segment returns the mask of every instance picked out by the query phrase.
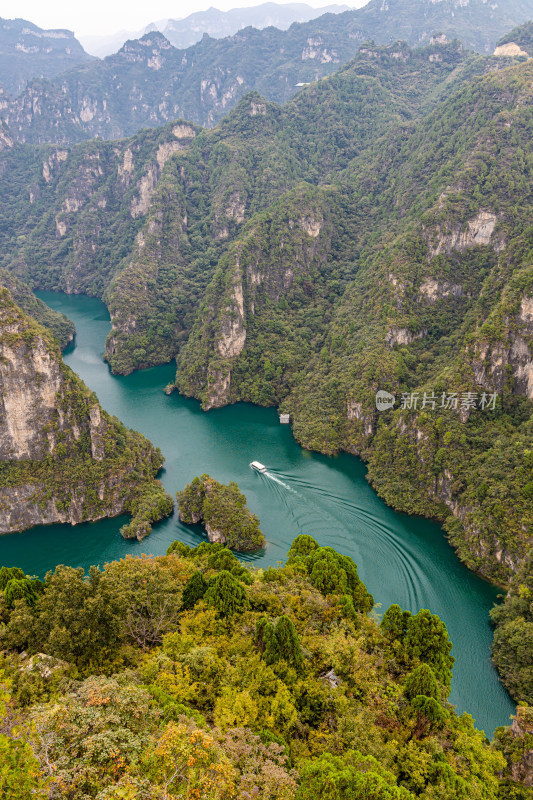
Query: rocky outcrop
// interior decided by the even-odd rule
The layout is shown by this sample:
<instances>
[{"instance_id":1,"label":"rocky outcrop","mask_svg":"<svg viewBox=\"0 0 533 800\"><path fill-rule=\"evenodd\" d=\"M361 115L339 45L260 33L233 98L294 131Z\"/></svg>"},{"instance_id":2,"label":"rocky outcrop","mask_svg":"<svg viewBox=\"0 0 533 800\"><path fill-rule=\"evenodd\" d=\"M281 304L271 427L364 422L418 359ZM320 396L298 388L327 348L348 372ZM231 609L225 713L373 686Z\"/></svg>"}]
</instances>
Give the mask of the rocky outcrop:
<instances>
[{"instance_id":1,"label":"rocky outcrop","mask_svg":"<svg viewBox=\"0 0 533 800\"><path fill-rule=\"evenodd\" d=\"M503 332L498 341L480 340L475 347L473 362L474 375L476 383L492 391L501 393L508 385L510 375L512 375L512 392L533 399L533 352L531 345L533 334L533 298L524 295L520 302L518 312L513 318L506 318Z\"/></svg>"},{"instance_id":2,"label":"rocky outcrop","mask_svg":"<svg viewBox=\"0 0 533 800\"><path fill-rule=\"evenodd\" d=\"M9 133L7 126L0 122L0 152L11 149L14 145L13 139Z\"/></svg>"},{"instance_id":3,"label":"rocky outcrop","mask_svg":"<svg viewBox=\"0 0 533 800\"><path fill-rule=\"evenodd\" d=\"M217 543L226 544L226 537L224 533L220 530L215 528L208 523L206 523L205 527L208 538L210 543Z\"/></svg>"},{"instance_id":4,"label":"rocky outcrop","mask_svg":"<svg viewBox=\"0 0 533 800\"><path fill-rule=\"evenodd\" d=\"M160 144L156 153L155 163L150 164L138 184L136 193L131 202L131 217L135 218L146 214L150 207L153 194L162 171L169 158L177 152L185 150L190 142L196 136L196 131L192 126L182 125L177 125L171 130L177 141L165 141ZM123 172L131 172L131 155L126 163L126 158L131 151L126 151L123 167Z\"/></svg>"},{"instance_id":5,"label":"rocky outcrop","mask_svg":"<svg viewBox=\"0 0 533 800\"><path fill-rule=\"evenodd\" d=\"M463 296L463 288L461 284L454 284L444 281L439 281L435 279L429 278L421 283L419 287L419 299L426 302L433 304L442 299L451 297L455 298L459 298Z\"/></svg>"},{"instance_id":6,"label":"rocky outcrop","mask_svg":"<svg viewBox=\"0 0 533 800\"><path fill-rule=\"evenodd\" d=\"M24 530L35 525L66 522L75 523L118 515L132 509L132 497L145 488L160 487L153 479L161 464L161 457L144 437L127 430L103 411L96 398L63 363L57 345L48 331L22 312L6 288L1 288L0 296L0 533Z\"/></svg>"},{"instance_id":7,"label":"rocky outcrop","mask_svg":"<svg viewBox=\"0 0 533 800\"><path fill-rule=\"evenodd\" d=\"M102 504L100 509L87 513L87 488L78 485L70 494L67 508L58 507L58 494L54 494L47 483L38 481L25 483L16 487L0 487L0 534L21 531L40 525L67 523L74 525L86 521L94 521L109 517L114 517L124 513L125 505L122 495L124 475L118 475L102 481L96 487L96 493Z\"/></svg>"},{"instance_id":8,"label":"rocky outcrop","mask_svg":"<svg viewBox=\"0 0 533 800\"><path fill-rule=\"evenodd\" d=\"M426 329L416 332L411 331L406 328L402 328L395 326L391 326L388 330L385 336L385 340L388 346L392 347L395 345L407 345L418 339L424 338L427 333Z\"/></svg>"},{"instance_id":9,"label":"rocky outcrop","mask_svg":"<svg viewBox=\"0 0 533 800\"><path fill-rule=\"evenodd\" d=\"M203 404L204 410L222 407L230 402L231 370L228 364L220 368L214 368L210 366L208 371L207 388L207 397Z\"/></svg>"},{"instance_id":10,"label":"rocky outcrop","mask_svg":"<svg viewBox=\"0 0 533 800\"><path fill-rule=\"evenodd\" d=\"M230 301L221 319L220 329L217 344L217 348L220 355L224 358L233 358L237 356L242 352L246 339L246 330L244 326L245 320L242 278L240 274L240 266L237 260L235 273Z\"/></svg>"},{"instance_id":11,"label":"rocky outcrop","mask_svg":"<svg viewBox=\"0 0 533 800\"><path fill-rule=\"evenodd\" d=\"M446 231L441 230L430 243L430 256L433 257L442 253L449 254L453 251L463 252L471 247L492 245L498 250L503 249L504 245L503 241L494 242L492 237L498 218L493 212L484 210L478 213L473 219L467 221L465 226L456 226Z\"/></svg>"},{"instance_id":12,"label":"rocky outcrop","mask_svg":"<svg viewBox=\"0 0 533 800\"><path fill-rule=\"evenodd\" d=\"M496 746L503 754L507 762L507 767L503 776L511 779L514 783L525 788L526 792L533 787L533 708L526 705L518 705L511 727L499 728L496 733Z\"/></svg>"},{"instance_id":13,"label":"rocky outcrop","mask_svg":"<svg viewBox=\"0 0 533 800\"><path fill-rule=\"evenodd\" d=\"M350 422L356 422L360 423L362 430L362 435L365 437L371 437L375 431L376 417L375 413L369 411L364 407L363 403L355 400L348 400L347 405L347 420Z\"/></svg>"},{"instance_id":14,"label":"rocky outcrop","mask_svg":"<svg viewBox=\"0 0 533 800\"><path fill-rule=\"evenodd\" d=\"M520 758L513 759L510 764L511 776L514 781L521 783L528 788L533 787L533 709L519 705L511 727L511 733L517 745L521 746L521 751Z\"/></svg>"},{"instance_id":15,"label":"rocky outcrop","mask_svg":"<svg viewBox=\"0 0 533 800\"><path fill-rule=\"evenodd\" d=\"M523 56L528 57L528 53L524 50L517 44L514 42L508 42L508 43L497 46L494 51L494 56L505 57L510 57Z\"/></svg>"}]
</instances>

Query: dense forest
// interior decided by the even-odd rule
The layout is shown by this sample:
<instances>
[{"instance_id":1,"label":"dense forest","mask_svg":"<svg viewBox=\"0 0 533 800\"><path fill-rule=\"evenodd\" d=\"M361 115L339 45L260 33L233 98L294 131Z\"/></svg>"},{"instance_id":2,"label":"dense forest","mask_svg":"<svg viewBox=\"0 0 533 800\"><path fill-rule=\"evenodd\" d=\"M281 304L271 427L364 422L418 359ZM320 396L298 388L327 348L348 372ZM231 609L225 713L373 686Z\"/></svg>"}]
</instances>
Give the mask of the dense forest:
<instances>
[{"instance_id":1,"label":"dense forest","mask_svg":"<svg viewBox=\"0 0 533 800\"><path fill-rule=\"evenodd\" d=\"M296 538L283 568L246 569L224 545L203 543L194 549L175 541L166 556L131 558L92 568L86 577L82 570L60 565L40 582L13 568L0 570L0 673L4 714L0 736L0 786L4 797L20 800L30 798L184 800L188 798L282 800L393 800L476 798L480 800L526 800L532 793L514 778L528 735L501 728L491 746L466 713L459 717L447 700L454 660L445 624L425 609L414 615L393 604L378 621L368 616L374 602L359 578L354 561L318 544L309 536Z\"/></svg>"}]
</instances>

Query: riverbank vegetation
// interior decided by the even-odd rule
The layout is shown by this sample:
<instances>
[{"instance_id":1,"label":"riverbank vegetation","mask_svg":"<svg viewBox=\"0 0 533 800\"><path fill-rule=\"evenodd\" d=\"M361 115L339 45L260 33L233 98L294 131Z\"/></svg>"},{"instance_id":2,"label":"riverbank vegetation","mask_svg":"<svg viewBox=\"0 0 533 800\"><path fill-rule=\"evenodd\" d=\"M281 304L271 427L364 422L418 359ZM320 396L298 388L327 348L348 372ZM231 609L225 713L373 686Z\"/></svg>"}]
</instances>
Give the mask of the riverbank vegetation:
<instances>
[{"instance_id":1,"label":"riverbank vegetation","mask_svg":"<svg viewBox=\"0 0 533 800\"><path fill-rule=\"evenodd\" d=\"M201 477L195 477L192 482L176 495L180 520L187 524L200 523L204 525L210 541L223 543L230 549L240 551L252 551L265 547L266 541L260 529L258 517L248 509L245 497L234 481L225 486L204 473Z\"/></svg>"},{"instance_id":2,"label":"riverbank vegetation","mask_svg":"<svg viewBox=\"0 0 533 800\"><path fill-rule=\"evenodd\" d=\"M514 577L504 604L496 606L490 614L496 626L493 649L494 661L512 695L521 702L533 707L533 552L529 559Z\"/></svg>"},{"instance_id":3,"label":"riverbank vegetation","mask_svg":"<svg viewBox=\"0 0 533 800\"><path fill-rule=\"evenodd\" d=\"M426 800L530 798L532 794L511 779L501 749L489 745L467 714L458 716L447 700L453 660L446 628L439 618L424 609L413 616L392 605L378 625L368 614L374 602L357 576L356 564L329 548L321 548L310 536L297 537L284 567L246 568L223 545L203 543L194 549L175 541L165 557L129 557L89 571L62 566L47 574L37 592L14 595L7 588L21 576L0 569L0 634L3 719L0 734L0 785L4 796L19 800L32 797L68 800L142 799L281 800Z\"/></svg>"}]
</instances>

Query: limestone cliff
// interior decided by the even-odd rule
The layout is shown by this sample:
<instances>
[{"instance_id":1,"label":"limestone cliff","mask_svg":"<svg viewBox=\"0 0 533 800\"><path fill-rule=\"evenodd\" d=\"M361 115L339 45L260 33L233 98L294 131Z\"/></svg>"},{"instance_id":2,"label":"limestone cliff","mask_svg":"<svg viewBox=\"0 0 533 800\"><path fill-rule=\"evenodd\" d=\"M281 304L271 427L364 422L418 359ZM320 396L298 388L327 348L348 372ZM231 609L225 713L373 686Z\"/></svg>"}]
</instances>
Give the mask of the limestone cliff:
<instances>
[{"instance_id":1,"label":"limestone cliff","mask_svg":"<svg viewBox=\"0 0 533 800\"><path fill-rule=\"evenodd\" d=\"M8 289L0 288L0 533L22 530L38 524L61 522L75 523L135 511L142 493L165 494L154 477L162 463L161 455L144 437L127 429L101 409L96 398L62 361L59 350L50 333L29 317L14 303Z\"/></svg>"},{"instance_id":2,"label":"limestone cliff","mask_svg":"<svg viewBox=\"0 0 533 800\"><path fill-rule=\"evenodd\" d=\"M510 387L516 394L522 395L533 401L533 297L523 293L510 309L505 301L497 307L485 327L481 329L475 345L472 360L476 382L492 391L501 393ZM487 335L498 321L498 337Z\"/></svg>"},{"instance_id":3,"label":"limestone cliff","mask_svg":"<svg viewBox=\"0 0 533 800\"><path fill-rule=\"evenodd\" d=\"M305 361L310 347L297 324L290 326L286 322L297 314L320 305L323 299L322 275L331 241L330 210L320 190L307 188L287 194L283 201L253 219L221 259L192 333L178 360L177 385L182 392L201 398L205 410L239 400L250 400L267 404L281 402L289 372ZM286 347L295 348L294 363L288 364L279 345L283 330L287 331ZM265 350L258 360L258 339ZM279 386L272 380L277 374ZM249 384L253 375L254 386Z\"/></svg>"},{"instance_id":4,"label":"limestone cliff","mask_svg":"<svg viewBox=\"0 0 533 800\"><path fill-rule=\"evenodd\" d=\"M533 786L533 710L530 706L518 705L511 727L498 728L496 732L496 745L503 753L506 758L508 766L504 776L511 779L515 784L519 784L530 790Z\"/></svg>"}]
</instances>

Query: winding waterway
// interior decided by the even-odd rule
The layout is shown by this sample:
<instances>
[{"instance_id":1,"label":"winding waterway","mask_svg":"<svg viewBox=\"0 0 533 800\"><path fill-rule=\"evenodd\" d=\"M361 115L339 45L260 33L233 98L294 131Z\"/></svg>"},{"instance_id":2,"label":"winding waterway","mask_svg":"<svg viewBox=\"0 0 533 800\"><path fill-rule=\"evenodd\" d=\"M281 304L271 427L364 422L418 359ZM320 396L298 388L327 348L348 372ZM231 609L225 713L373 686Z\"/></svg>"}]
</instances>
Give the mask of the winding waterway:
<instances>
[{"instance_id":1,"label":"winding waterway","mask_svg":"<svg viewBox=\"0 0 533 800\"><path fill-rule=\"evenodd\" d=\"M173 363L122 377L113 377L102 359L105 338L110 329L109 315L102 302L88 297L40 292L40 298L75 321L77 334L64 359L96 393L103 407L146 436L162 449L166 462L161 478L170 494L182 487L196 475L207 472L224 483L235 479L259 518L268 543L264 552L243 557L265 565L284 560L291 541L300 533L307 533L355 559L360 574L383 612L393 601L414 612L426 607L446 621L454 647L455 664L451 700L460 711L468 711L490 737L497 725L507 724L514 707L490 661L491 630L488 615L499 591L467 570L457 559L438 525L392 511L378 498L366 480L364 463L346 454L331 458L302 450L292 437L290 426L280 425L275 411L243 404L203 413L197 401L163 393L163 387L175 376ZM125 518L75 526L55 525L0 537L0 564L21 566L28 573L42 575L60 563L87 568L130 554L162 554L175 538L194 545L202 539L200 533L181 524L176 515L156 526L150 537L141 543L123 540L118 532ZM265 476L251 471L248 463L256 458L270 468Z\"/></svg>"}]
</instances>

